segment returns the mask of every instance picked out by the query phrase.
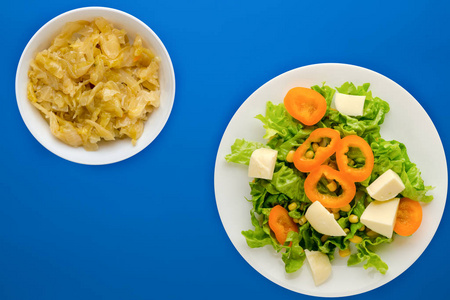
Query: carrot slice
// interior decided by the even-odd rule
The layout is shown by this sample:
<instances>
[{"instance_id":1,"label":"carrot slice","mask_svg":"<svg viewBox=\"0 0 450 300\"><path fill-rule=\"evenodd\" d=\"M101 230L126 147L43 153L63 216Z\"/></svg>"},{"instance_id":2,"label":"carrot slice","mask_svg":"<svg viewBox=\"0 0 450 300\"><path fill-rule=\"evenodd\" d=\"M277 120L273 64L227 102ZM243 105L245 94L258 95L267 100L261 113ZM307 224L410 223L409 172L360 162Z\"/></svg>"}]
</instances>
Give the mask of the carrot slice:
<instances>
[{"instance_id":1,"label":"carrot slice","mask_svg":"<svg viewBox=\"0 0 450 300\"><path fill-rule=\"evenodd\" d=\"M305 125L310 126L315 124L320 121L325 114L327 107L327 103L324 97L318 92L314 90L308 88L300 87L296 87L289 90L284 99L284 104L286 109L290 115Z\"/></svg>"},{"instance_id":2,"label":"carrot slice","mask_svg":"<svg viewBox=\"0 0 450 300\"><path fill-rule=\"evenodd\" d=\"M298 232L298 226L288 214L288 212L285 208L280 205L275 205L271 210L269 216L269 221L268 221L270 229L275 233L275 236L279 243L283 245L285 243L288 233L292 231Z\"/></svg>"},{"instance_id":3,"label":"carrot slice","mask_svg":"<svg viewBox=\"0 0 450 300\"><path fill-rule=\"evenodd\" d=\"M409 236L416 232L420 226L422 221L422 209L421 204L417 201L412 200L408 198L402 198L399 203L396 220L394 227L394 231L399 235L404 236Z\"/></svg>"}]
</instances>

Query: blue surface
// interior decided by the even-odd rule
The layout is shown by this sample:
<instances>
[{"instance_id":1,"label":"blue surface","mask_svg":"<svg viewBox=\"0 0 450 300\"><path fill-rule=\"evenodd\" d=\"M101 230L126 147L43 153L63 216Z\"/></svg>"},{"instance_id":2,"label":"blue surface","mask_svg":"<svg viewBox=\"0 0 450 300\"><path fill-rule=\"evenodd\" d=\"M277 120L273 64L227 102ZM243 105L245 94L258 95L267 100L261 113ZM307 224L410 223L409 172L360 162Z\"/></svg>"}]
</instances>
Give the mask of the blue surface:
<instances>
[{"instance_id":1,"label":"blue surface","mask_svg":"<svg viewBox=\"0 0 450 300\"><path fill-rule=\"evenodd\" d=\"M419 0L415 1L342 1L181 1L158 0L114 1L7 1L0 12L3 33L1 84L2 98L2 138L0 148L0 299L303 299L314 298L289 291L267 280L246 263L231 244L220 221L215 202L213 182L215 158L221 137L234 112L253 91L270 79L288 70L313 63L336 62L353 64L374 70L396 81L413 95L429 114L440 134L445 149L449 150L448 112L450 108L448 97L450 39L448 35L450 6L444 1ZM25 126L17 108L14 90L15 71L22 51L33 34L50 19L70 9L93 5L113 7L134 15L152 28L165 44L173 62L177 81L175 104L167 125L155 141L138 155L119 163L103 166L85 166L66 161L49 152L34 139ZM445 211L441 224L431 244L412 267L396 279L382 287L350 299L377 299L388 295L395 299L422 299L447 287L449 263L447 249L450 232L449 213Z\"/></svg>"}]
</instances>

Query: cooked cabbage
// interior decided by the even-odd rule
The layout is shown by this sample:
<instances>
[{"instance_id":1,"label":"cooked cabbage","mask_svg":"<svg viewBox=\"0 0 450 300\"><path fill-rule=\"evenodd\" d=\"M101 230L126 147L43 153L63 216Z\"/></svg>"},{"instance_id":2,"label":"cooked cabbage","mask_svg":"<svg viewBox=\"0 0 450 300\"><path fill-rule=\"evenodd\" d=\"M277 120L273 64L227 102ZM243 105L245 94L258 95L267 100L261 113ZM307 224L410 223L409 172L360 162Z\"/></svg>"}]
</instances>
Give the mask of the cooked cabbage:
<instances>
[{"instance_id":1,"label":"cooked cabbage","mask_svg":"<svg viewBox=\"0 0 450 300\"><path fill-rule=\"evenodd\" d=\"M39 52L31 63L29 72L28 99L41 113L49 123L51 133L66 144L75 147L83 146L87 150L97 150L99 141L109 141L129 136L134 146L143 133L145 122L151 113L160 103L159 68L160 59L149 49L144 47L142 39L138 34L131 45L125 31L116 28L104 18L98 17L91 22L81 21L67 23L48 49Z\"/></svg>"}]
</instances>

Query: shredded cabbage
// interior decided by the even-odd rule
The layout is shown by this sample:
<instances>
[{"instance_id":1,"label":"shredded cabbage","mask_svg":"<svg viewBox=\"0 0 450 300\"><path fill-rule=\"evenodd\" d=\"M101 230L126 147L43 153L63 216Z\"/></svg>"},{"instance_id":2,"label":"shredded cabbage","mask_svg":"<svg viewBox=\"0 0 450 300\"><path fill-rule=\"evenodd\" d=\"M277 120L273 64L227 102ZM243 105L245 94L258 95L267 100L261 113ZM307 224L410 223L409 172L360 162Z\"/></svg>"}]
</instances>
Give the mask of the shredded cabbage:
<instances>
[{"instance_id":1,"label":"shredded cabbage","mask_svg":"<svg viewBox=\"0 0 450 300\"><path fill-rule=\"evenodd\" d=\"M102 140L110 141L119 138L130 137L134 146L143 133L145 123L152 111L160 105L159 67L160 59L149 49L144 47L142 39L138 34L131 45L125 31L116 28L104 18L98 17L91 22L87 21L68 22L52 43L50 47L36 54L35 59L30 63L29 80L27 92L29 101L37 108L49 123L51 133L66 144L75 147L83 146L86 150L93 151L98 149L98 143Z\"/></svg>"}]
</instances>

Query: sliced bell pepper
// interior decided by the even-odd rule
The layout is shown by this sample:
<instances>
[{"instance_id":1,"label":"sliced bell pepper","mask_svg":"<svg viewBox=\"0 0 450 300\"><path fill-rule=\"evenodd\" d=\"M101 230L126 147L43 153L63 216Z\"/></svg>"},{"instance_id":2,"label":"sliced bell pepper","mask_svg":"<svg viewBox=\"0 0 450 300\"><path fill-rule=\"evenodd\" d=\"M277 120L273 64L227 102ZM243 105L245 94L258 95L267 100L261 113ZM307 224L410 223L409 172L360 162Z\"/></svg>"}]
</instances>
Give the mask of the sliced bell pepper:
<instances>
[{"instance_id":1,"label":"sliced bell pepper","mask_svg":"<svg viewBox=\"0 0 450 300\"><path fill-rule=\"evenodd\" d=\"M275 234L276 238L280 244L284 245L288 234L290 231L294 231L298 233L298 226L288 214L288 211L284 207L280 205L275 205L271 210L269 214L269 219L268 223L270 228Z\"/></svg>"},{"instance_id":2,"label":"sliced bell pepper","mask_svg":"<svg viewBox=\"0 0 450 300\"><path fill-rule=\"evenodd\" d=\"M417 201L412 200L408 198L402 198L399 203L396 219L394 227L394 231L399 235L404 236L409 236L416 232L420 226L422 221L423 215L421 204Z\"/></svg>"},{"instance_id":3,"label":"sliced bell pepper","mask_svg":"<svg viewBox=\"0 0 450 300\"><path fill-rule=\"evenodd\" d=\"M345 137L339 141L336 151L336 160L339 170L345 174L355 182L359 182L363 181L368 178L371 174L374 166L374 155L372 150L369 144L362 138L356 135L351 135ZM364 166L357 168L349 166L349 161L347 153L351 147L358 148L361 152L365 158L365 162Z\"/></svg>"},{"instance_id":4,"label":"sliced bell pepper","mask_svg":"<svg viewBox=\"0 0 450 300\"><path fill-rule=\"evenodd\" d=\"M291 116L299 121L305 125L310 126L315 124L321 120L326 113L327 105L326 99L318 92L309 88L300 87L296 87L289 90L284 99L284 104L286 109Z\"/></svg>"},{"instance_id":5,"label":"sliced bell pepper","mask_svg":"<svg viewBox=\"0 0 450 300\"><path fill-rule=\"evenodd\" d=\"M294 154L293 159L294 164L297 169L302 172L311 172L315 168L319 166L326 161L326 159L332 155L335 151L337 146L340 139L340 133L336 130L329 128L319 128L314 130L310 135L300 147L298 147ZM311 148L311 144L315 142L318 143L324 138L329 138L330 140L329 144L324 147L319 147L315 152L313 158L307 158L305 155L307 151Z\"/></svg>"},{"instance_id":6,"label":"sliced bell pepper","mask_svg":"<svg viewBox=\"0 0 450 300\"><path fill-rule=\"evenodd\" d=\"M310 173L305 180L304 184L304 188L306 195L312 202L319 201L324 207L329 208L339 208L343 207L351 202L354 197L356 193L356 187L354 182L345 174L332 168L327 165L322 165L310 172ZM318 191L317 186L322 176L330 180L334 180L339 184L343 191L337 196L330 194L324 194Z\"/></svg>"}]
</instances>

